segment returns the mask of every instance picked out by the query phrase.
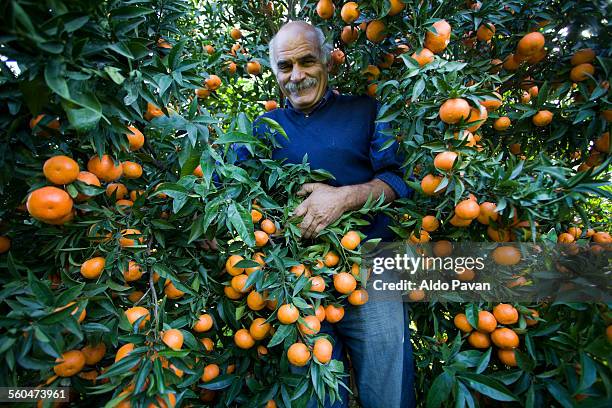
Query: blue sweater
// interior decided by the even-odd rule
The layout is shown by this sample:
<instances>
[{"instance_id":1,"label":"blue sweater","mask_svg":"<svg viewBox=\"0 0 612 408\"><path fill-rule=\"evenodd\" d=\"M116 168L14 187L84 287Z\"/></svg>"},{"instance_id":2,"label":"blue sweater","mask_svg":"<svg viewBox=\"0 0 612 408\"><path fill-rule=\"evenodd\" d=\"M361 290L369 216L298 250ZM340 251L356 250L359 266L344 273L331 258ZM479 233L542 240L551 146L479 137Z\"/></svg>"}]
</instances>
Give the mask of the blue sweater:
<instances>
[{"instance_id":1,"label":"blue sweater","mask_svg":"<svg viewBox=\"0 0 612 408\"><path fill-rule=\"evenodd\" d=\"M293 108L288 101L288 108L271 110L263 115L279 123L290 140L275 134L275 139L281 147L273 150L273 160L286 159L290 163L301 163L304 155L308 154L308 161L313 169L323 169L331 173L335 179L327 181L330 186L345 186L365 183L377 178L388 184L395 192L398 198L405 198L412 192L403 179L403 173L400 168L402 163L397 151L397 141L381 152L381 148L392 136L383 132L389 129L388 123L375 123L378 108L375 100L367 96L337 95L329 89L314 110L307 115ZM394 234L387 228L390 222L389 218L381 214L374 217L370 225L361 230L369 238L381 238L389 241ZM260 137L269 131L263 122L255 120L254 133Z\"/></svg>"}]
</instances>

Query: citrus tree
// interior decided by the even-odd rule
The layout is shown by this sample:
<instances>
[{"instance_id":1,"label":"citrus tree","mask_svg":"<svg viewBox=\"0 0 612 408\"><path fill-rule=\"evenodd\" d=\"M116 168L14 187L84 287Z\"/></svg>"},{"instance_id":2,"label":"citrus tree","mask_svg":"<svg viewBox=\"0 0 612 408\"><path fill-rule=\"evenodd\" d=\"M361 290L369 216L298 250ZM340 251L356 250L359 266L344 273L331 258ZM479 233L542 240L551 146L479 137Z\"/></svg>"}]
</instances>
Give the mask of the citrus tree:
<instances>
[{"instance_id":1,"label":"citrus tree","mask_svg":"<svg viewBox=\"0 0 612 408\"><path fill-rule=\"evenodd\" d=\"M458 241L591 243L592 255L605 257L610 243L610 59L609 6L604 2L550 1L292 1L205 2L173 0L50 2L10 1L1 6L7 21L2 30L2 127L0 264L3 268L0 352L3 386L71 386L73 402L112 406L304 406L307 400L337 399L346 367L331 358L332 342L319 332L321 321L338 322L347 308L368 302L367 271L361 267L361 226L368 224L365 215L382 210L392 215L398 239L416 244L434 241L434 251L450 253ZM417 399L422 406L564 406L604 404L610 397L611 315L608 304L549 303L521 304L427 302L429 294L414 290L412 311ZM283 22L300 18L320 27L334 47L331 56L331 86L342 93L366 93L380 101L379 121L391 124L390 142L397 141L405 161L406 179L415 194L388 207L374 201L340 218L312 241L302 241L292 212L302 198L295 195L303 182L326 180L330 175L305 163L289 165L269 160L273 141L252 136L253 119L284 104L269 66L267 43ZM252 158L239 163L235 146L248 148ZM515 286L530 285L529 275L515 274ZM500 260L513 272L515 260L510 252ZM279 137L287 136L273 121L266 121Z\"/></svg>"}]
</instances>

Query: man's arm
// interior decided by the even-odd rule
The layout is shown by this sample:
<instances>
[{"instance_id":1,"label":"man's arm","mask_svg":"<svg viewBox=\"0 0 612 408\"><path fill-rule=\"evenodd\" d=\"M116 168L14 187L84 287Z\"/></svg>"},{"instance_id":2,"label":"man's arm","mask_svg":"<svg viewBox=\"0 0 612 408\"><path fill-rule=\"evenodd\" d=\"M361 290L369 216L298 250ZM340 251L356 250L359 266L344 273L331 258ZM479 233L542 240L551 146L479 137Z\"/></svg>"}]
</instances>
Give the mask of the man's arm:
<instances>
[{"instance_id":1,"label":"man's arm","mask_svg":"<svg viewBox=\"0 0 612 408\"><path fill-rule=\"evenodd\" d=\"M298 196L310 195L293 211L296 217L304 216L300 229L304 238L310 238L316 236L319 232L339 218L343 213L361 208L372 194L372 199L378 199L383 193L385 198L385 204L396 199L396 193L387 183L376 178L366 183L340 187L334 187L321 183L305 183L297 193Z\"/></svg>"}]
</instances>

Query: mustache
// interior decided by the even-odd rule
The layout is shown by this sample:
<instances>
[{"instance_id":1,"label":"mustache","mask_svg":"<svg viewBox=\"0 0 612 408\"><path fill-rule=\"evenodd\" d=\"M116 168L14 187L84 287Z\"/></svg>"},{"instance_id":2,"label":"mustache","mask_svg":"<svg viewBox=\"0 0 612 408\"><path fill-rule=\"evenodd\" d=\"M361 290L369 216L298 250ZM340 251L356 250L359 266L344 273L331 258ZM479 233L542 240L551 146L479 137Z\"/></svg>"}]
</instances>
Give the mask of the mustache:
<instances>
[{"instance_id":1,"label":"mustache","mask_svg":"<svg viewBox=\"0 0 612 408\"><path fill-rule=\"evenodd\" d=\"M300 91L314 87L318 84L317 80L313 78L307 78L297 83L293 82L289 82L285 87L288 92L292 93L296 93Z\"/></svg>"}]
</instances>

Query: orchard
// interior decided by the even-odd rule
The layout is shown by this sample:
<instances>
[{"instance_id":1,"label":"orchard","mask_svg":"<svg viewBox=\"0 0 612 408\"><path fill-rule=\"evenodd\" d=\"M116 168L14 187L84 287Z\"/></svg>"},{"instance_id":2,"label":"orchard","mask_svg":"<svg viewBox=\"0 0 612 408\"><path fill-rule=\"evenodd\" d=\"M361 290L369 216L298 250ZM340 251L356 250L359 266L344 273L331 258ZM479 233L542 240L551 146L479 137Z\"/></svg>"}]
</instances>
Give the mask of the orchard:
<instances>
[{"instance_id":1,"label":"orchard","mask_svg":"<svg viewBox=\"0 0 612 408\"><path fill-rule=\"evenodd\" d=\"M610 138L611 5L604 0L482 0L303 1L91 0L2 1L0 124L0 387L70 387L70 406L145 407L304 407L308 401L337 400L348 368L330 355L335 344L319 332L322 322L339 323L347 310L369 302L368 270L361 266L365 237L360 231L373 213L385 212L392 217L397 242L432 243L435 251L450 253L457 242L590 244L591 255L609 261L612 206ZM411 324L417 406L606 407L612 398L612 312L609 304L557 302L520 303L428 301L428 292L410 292ZM387 125L403 159L404 178L414 193L387 206L378 199L345 214L310 240L300 237L299 220L292 213L304 198L297 194L304 183L329 180L329 173L305 163L290 164L271 159L274 141L253 135L254 122L261 114L287 105L269 65L268 42L284 23L302 19L322 29L330 45L330 87L339 94L366 94L379 101L378 122ZM511 272L521 255L499 250L493 259ZM530 286L530 276L513 275L514 286ZM288 137L277 123L262 118L281 137ZM247 148L251 158L239 161L237 147ZM62 406L42 399L37 406Z\"/></svg>"}]
</instances>

